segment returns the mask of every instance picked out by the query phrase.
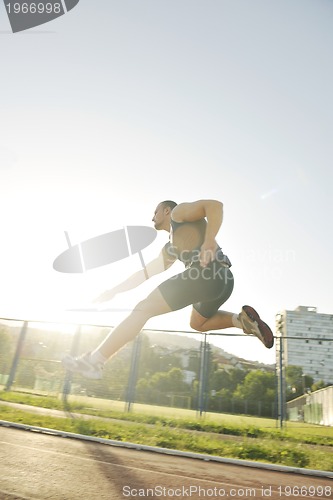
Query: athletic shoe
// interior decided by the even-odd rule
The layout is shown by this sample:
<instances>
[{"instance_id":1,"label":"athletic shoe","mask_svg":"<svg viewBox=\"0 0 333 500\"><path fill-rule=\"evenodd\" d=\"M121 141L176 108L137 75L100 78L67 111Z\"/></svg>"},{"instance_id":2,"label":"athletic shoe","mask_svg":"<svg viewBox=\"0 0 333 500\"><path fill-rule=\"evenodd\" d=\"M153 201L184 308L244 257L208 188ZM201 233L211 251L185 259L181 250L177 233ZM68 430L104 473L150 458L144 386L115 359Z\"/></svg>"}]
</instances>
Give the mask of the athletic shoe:
<instances>
[{"instance_id":1,"label":"athletic shoe","mask_svg":"<svg viewBox=\"0 0 333 500\"><path fill-rule=\"evenodd\" d=\"M274 344L274 337L272 332L269 326L261 320L259 315L253 307L245 305L239 315L239 319L241 323L244 333L250 335L254 335L258 337L260 341L264 344L266 348L272 348Z\"/></svg>"},{"instance_id":2,"label":"athletic shoe","mask_svg":"<svg viewBox=\"0 0 333 500\"><path fill-rule=\"evenodd\" d=\"M90 360L90 352L79 357L75 357L68 355L65 356L62 361L64 368L74 373L77 373L87 378L96 380L100 380L102 377L102 373L104 365L102 363L92 364Z\"/></svg>"}]
</instances>

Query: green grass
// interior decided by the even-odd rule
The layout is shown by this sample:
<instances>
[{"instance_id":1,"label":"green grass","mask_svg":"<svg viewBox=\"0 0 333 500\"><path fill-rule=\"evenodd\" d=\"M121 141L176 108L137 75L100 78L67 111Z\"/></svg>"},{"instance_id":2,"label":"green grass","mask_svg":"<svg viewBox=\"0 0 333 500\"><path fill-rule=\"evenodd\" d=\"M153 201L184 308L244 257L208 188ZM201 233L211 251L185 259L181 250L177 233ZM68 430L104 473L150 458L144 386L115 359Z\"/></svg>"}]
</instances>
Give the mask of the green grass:
<instances>
[{"instance_id":1,"label":"green grass","mask_svg":"<svg viewBox=\"0 0 333 500\"><path fill-rule=\"evenodd\" d=\"M99 437L148 445L214 455L329 471L333 471L333 429L300 423L288 423L288 428L281 430L277 428L274 420L221 414L208 414L203 418L196 418L196 413L189 410L182 410L144 405L135 405L132 413L124 412L124 403L114 402L92 398L71 398L70 411L84 414L86 418L62 418L39 415L0 404L0 418L4 420ZM62 401L56 398L19 393L0 392L0 400L59 410L64 410ZM87 419L87 415L103 417L110 420Z\"/></svg>"},{"instance_id":2,"label":"green grass","mask_svg":"<svg viewBox=\"0 0 333 500\"><path fill-rule=\"evenodd\" d=\"M70 397L70 411L82 414L122 420L146 424L158 424L162 426L220 434L258 438L259 437L267 437L278 440L285 440L307 444L333 446L333 428L296 422L288 422L287 427L281 430L276 426L276 420L249 416L209 413L199 419L194 411L172 408L135 404L133 412L125 412L123 402L83 397ZM51 409L64 410L64 405L62 401L54 397L39 396L23 393L0 392L0 400L18 403Z\"/></svg>"}]
</instances>

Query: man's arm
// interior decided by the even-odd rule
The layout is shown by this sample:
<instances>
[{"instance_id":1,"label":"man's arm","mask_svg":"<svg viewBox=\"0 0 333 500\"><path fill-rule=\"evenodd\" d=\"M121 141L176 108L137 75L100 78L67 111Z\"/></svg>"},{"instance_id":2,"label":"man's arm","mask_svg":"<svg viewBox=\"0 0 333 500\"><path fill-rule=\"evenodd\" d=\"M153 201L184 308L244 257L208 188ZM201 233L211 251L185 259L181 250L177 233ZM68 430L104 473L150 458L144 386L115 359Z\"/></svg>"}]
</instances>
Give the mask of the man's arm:
<instances>
[{"instance_id":1,"label":"man's arm","mask_svg":"<svg viewBox=\"0 0 333 500\"><path fill-rule=\"evenodd\" d=\"M199 200L199 201L188 203L181 203L174 208L172 212L172 219L177 222L193 222L201 219L206 218L207 224L204 241L201 247L200 264L201 262L202 267L206 267L208 263L214 259L215 253L217 248L217 244L215 238L221 226L223 219L223 205L220 201L214 200Z\"/></svg>"},{"instance_id":2,"label":"man's arm","mask_svg":"<svg viewBox=\"0 0 333 500\"><path fill-rule=\"evenodd\" d=\"M155 275L163 272L171 266L176 260L168 255L164 247L158 256L158 257L153 260L145 265L145 268L135 273L125 280L118 285L111 289L104 292L94 300L95 303L99 303L111 300L116 294L125 292L135 288L144 282L148 279Z\"/></svg>"}]
</instances>

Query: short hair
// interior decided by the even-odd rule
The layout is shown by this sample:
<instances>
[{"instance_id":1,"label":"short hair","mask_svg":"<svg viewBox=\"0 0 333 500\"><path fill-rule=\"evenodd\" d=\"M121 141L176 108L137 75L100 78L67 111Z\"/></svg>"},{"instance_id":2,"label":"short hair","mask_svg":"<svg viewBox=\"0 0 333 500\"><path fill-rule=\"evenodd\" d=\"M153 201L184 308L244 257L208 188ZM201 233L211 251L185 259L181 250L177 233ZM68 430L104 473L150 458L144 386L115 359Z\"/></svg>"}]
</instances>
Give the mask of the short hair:
<instances>
[{"instance_id":1,"label":"short hair","mask_svg":"<svg viewBox=\"0 0 333 500\"><path fill-rule=\"evenodd\" d=\"M160 206L161 204L163 208L167 208L168 206L172 211L177 205L177 203L173 201L169 200L166 200L160 203Z\"/></svg>"}]
</instances>

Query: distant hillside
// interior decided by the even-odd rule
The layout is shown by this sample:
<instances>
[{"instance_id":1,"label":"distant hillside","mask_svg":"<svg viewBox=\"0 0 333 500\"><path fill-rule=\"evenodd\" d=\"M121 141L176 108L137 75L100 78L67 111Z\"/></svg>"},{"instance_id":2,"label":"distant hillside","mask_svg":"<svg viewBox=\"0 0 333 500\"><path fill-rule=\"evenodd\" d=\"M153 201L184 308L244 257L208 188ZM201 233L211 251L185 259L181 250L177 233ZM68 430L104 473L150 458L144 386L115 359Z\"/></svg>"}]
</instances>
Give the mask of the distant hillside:
<instances>
[{"instance_id":1,"label":"distant hillside","mask_svg":"<svg viewBox=\"0 0 333 500\"><path fill-rule=\"evenodd\" d=\"M153 331L147 330L145 333L149 339L151 345L156 345L174 350L175 348L187 350L199 350L201 341L200 335L196 335L188 336L184 334L179 334ZM244 369L249 369L262 368L270 370L274 369L274 365L269 365L240 358L233 354L227 352L221 348L214 345L213 344L212 349L217 358L222 362L225 361L226 363L236 367L240 367Z\"/></svg>"},{"instance_id":2,"label":"distant hillside","mask_svg":"<svg viewBox=\"0 0 333 500\"><path fill-rule=\"evenodd\" d=\"M201 335L195 333L191 335L162 332L164 331L145 330L145 334L149 339L151 345L156 345L162 348L174 351L178 349L184 351L193 350L200 351ZM221 348L214 345L211 345L213 351L216 358L221 365L246 369L256 369L261 368L269 370L274 369L274 365L268 365L240 358L233 354L227 352ZM0 329L10 329L13 340L18 338L22 325L15 324L15 327L12 323L2 322L0 324ZM43 335L43 330L30 328L29 331L28 338L34 336L38 338ZM130 351L130 347L121 354L126 357ZM61 351L54 353L57 356L61 356ZM61 334L64 336L72 336L68 334Z\"/></svg>"}]
</instances>

